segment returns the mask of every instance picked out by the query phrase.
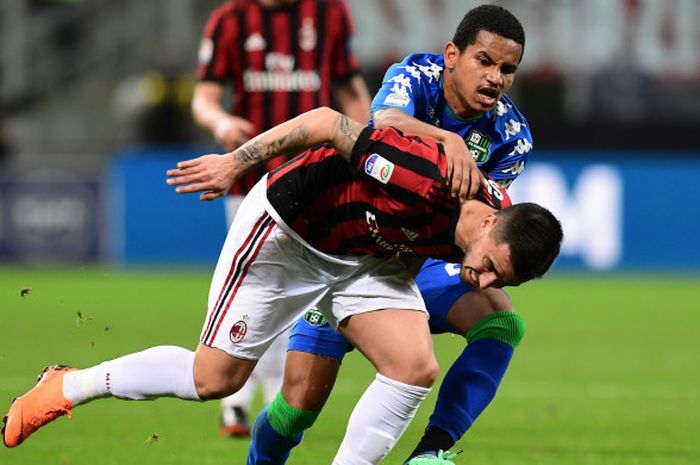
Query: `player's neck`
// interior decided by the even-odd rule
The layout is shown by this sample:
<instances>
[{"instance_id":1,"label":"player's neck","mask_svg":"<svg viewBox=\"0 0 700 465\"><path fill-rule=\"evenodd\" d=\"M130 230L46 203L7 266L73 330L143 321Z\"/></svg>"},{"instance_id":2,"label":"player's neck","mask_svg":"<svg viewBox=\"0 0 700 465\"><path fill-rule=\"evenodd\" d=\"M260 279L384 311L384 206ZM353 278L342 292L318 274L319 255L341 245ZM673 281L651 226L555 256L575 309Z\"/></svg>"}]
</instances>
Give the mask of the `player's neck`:
<instances>
[{"instance_id":1,"label":"player's neck","mask_svg":"<svg viewBox=\"0 0 700 465\"><path fill-rule=\"evenodd\" d=\"M495 211L493 208L480 201L471 199L473 200L463 200L460 204L460 215L455 230L455 244L464 252L468 243L477 236L481 222L486 216Z\"/></svg>"},{"instance_id":2,"label":"player's neck","mask_svg":"<svg viewBox=\"0 0 700 465\"><path fill-rule=\"evenodd\" d=\"M459 94L452 86L450 78L445 73L444 78L445 80L443 89L445 102L448 111L452 117L466 121L477 119L484 114L473 109L472 109L463 98L460 98Z\"/></svg>"}]
</instances>

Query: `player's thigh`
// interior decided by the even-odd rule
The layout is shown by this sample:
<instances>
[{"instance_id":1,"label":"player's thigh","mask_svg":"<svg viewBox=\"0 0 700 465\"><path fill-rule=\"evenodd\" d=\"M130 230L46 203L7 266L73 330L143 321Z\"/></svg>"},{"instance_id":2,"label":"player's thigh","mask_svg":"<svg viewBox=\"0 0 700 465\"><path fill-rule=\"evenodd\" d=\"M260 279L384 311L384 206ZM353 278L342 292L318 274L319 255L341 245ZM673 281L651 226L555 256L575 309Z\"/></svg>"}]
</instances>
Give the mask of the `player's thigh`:
<instances>
[{"instance_id":1,"label":"player's thigh","mask_svg":"<svg viewBox=\"0 0 700 465\"><path fill-rule=\"evenodd\" d=\"M404 263L397 259L378 260L371 257L364 257L360 268L350 278L335 284L331 292L332 302L332 314L340 323L338 327L341 333L371 361L381 374L401 382L425 386L431 385L438 370L434 355L425 304L415 281L408 272Z\"/></svg>"},{"instance_id":2,"label":"player's thigh","mask_svg":"<svg viewBox=\"0 0 700 465\"><path fill-rule=\"evenodd\" d=\"M274 341L259 360L254 373L260 378L263 383L269 380L274 380L279 379L280 385L282 381L287 349L289 338L289 329L276 337Z\"/></svg>"},{"instance_id":3,"label":"player's thigh","mask_svg":"<svg viewBox=\"0 0 700 465\"><path fill-rule=\"evenodd\" d=\"M317 304L329 291L328 275L319 271L320 265L310 261L303 245L280 228L264 211L259 213L248 230L238 234L233 234L242 219L243 208L239 214L227 240L212 281L208 311L200 339L201 344L220 349L229 354L240 358L255 360L259 359L279 334L289 328L304 310Z\"/></svg>"},{"instance_id":4,"label":"player's thigh","mask_svg":"<svg viewBox=\"0 0 700 465\"><path fill-rule=\"evenodd\" d=\"M466 334L477 323L487 315L496 311L516 311L505 291L493 288L485 289L473 289L460 296L454 303L447 314L447 322L454 332L461 334Z\"/></svg>"},{"instance_id":5,"label":"player's thigh","mask_svg":"<svg viewBox=\"0 0 700 465\"><path fill-rule=\"evenodd\" d=\"M384 309L352 315L341 322L339 329L346 338L365 355L381 374L397 381L412 385L431 386L437 376L438 368L433 351L433 344L429 329L425 312L419 310L397 309Z\"/></svg>"}]
</instances>

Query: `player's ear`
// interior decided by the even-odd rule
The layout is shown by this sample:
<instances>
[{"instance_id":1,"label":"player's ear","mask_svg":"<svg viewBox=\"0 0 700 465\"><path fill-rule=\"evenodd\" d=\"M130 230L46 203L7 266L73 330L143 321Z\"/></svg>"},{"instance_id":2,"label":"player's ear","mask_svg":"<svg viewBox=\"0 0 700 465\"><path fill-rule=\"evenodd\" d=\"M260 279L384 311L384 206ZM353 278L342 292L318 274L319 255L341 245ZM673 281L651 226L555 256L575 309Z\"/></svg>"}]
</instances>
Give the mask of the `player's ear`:
<instances>
[{"instance_id":1,"label":"player's ear","mask_svg":"<svg viewBox=\"0 0 700 465\"><path fill-rule=\"evenodd\" d=\"M460 55L459 48L451 41L446 43L444 50L444 59L446 68L450 69L454 68L458 59Z\"/></svg>"},{"instance_id":2,"label":"player's ear","mask_svg":"<svg viewBox=\"0 0 700 465\"><path fill-rule=\"evenodd\" d=\"M492 229L496 224L498 220L498 218L495 212L491 212L485 216L481 219L480 225L482 229Z\"/></svg>"}]
</instances>

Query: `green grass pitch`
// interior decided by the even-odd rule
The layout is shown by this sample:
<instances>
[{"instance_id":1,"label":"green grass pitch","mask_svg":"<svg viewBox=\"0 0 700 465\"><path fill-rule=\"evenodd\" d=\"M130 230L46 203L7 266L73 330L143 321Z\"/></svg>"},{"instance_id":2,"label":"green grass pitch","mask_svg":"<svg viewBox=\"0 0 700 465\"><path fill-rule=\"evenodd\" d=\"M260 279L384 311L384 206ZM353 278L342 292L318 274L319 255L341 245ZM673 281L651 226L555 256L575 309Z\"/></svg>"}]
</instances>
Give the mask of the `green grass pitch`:
<instances>
[{"instance_id":1,"label":"green grass pitch","mask_svg":"<svg viewBox=\"0 0 700 465\"><path fill-rule=\"evenodd\" d=\"M700 336L700 280L695 276L673 278L609 276L594 278L555 275L509 292L527 323L528 330L496 399L456 448L465 450L456 460L457 464L531 465L688 465L700 463ZM174 344L194 349L203 320L210 271L134 272L94 269L32 270L0 268L0 402L4 413L12 397L30 388L43 365L63 362L81 367L155 345ZM243 464L247 446L246 440L224 440L217 436L218 404L163 399L151 402L128 402L108 398L77 408L73 420L62 418L39 432L16 450L0 449L0 463L7 465L120 465L128 463L162 465L188 465ZM356 352L347 357L330 403L290 460L290 465L329 464L342 437L349 412L374 374L370 365ZM400 442L384 463L399 465L420 436L435 399L435 389ZM438 336L435 345L444 372L463 347L463 337Z\"/></svg>"}]
</instances>

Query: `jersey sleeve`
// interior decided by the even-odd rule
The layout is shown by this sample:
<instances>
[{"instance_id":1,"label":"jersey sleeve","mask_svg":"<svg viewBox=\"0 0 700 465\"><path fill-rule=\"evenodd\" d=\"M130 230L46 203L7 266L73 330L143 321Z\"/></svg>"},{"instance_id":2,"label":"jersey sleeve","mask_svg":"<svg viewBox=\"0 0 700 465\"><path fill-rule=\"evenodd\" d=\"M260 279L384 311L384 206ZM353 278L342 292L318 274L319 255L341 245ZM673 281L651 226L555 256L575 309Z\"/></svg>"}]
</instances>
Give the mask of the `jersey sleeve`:
<instances>
[{"instance_id":1,"label":"jersey sleeve","mask_svg":"<svg viewBox=\"0 0 700 465\"><path fill-rule=\"evenodd\" d=\"M346 4L343 0L339 0L337 11L335 16L336 20L337 28L332 28L337 31L336 41L333 47L332 74L333 78L339 80L344 80L348 79L359 72L359 68L358 61L352 49L352 39L354 31L354 27L351 14Z\"/></svg>"},{"instance_id":2,"label":"jersey sleeve","mask_svg":"<svg viewBox=\"0 0 700 465\"><path fill-rule=\"evenodd\" d=\"M200 81L226 82L232 74L232 65L236 60L237 51L236 38L236 26L234 18L224 6L214 10L210 16L204 29L198 52L197 76Z\"/></svg>"},{"instance_id":3,"label":"jersey sleeve","mask_svg":"<svg viewBox=\"0 0 700 465\"><path fill-rule=\"evenodd\" d=\"M490 176L503 187L508 188L513 181L523 172L526 163L533 147L533 139L525 121L521 120L510 119L505 121L505 127L506 141L493 152L491 159L495 162L489 163L482 167Z\"/></svg>"},{"instance_id":4,"label":"jersey sleeve","mask_svg":"<svg viewBox=\"0 0 700 465\"><path fill-rule=\"evenodd\" d=\"M378 129L367 127L361 133L352 151L350 161L352 167L360 174L369 177L384 185L385 190L394 190L398 188L404 191L410 191L422 197L428 197L437 188L444 187L445 182L446 162L442 146L431 139L423 139L415 136L407 137L394 128Z\"/></svg>"},{"instance_id":5,"label":"jersey sleeve","mask_svg":"<svg viewBox=\"0 0 700 465\"><path fill-rule=\"evenodd\" d=\"M411 116L415 116L416 112L416 102L420 97L422 92L420 77L417 73L411 73L408 69L407 59L401 62L393 64L386 72L381 87L376 94L372 102L371 109L372 114L381 109L393 108L397 108Z\"/></svg>"},{"instance_id":6,"label":"jersey sleeve","mask_svg":"<svg viewBox=\"0 0 700 465\"><path fill-rule=\"evenodd\" d=\"M477 192L476 199L482 201L496 210L500 210L508 207L512 205L512 202L504 186L499 183L486 173L483 173L482 182L479 191Z\"/></svg>"}]
</instances>

